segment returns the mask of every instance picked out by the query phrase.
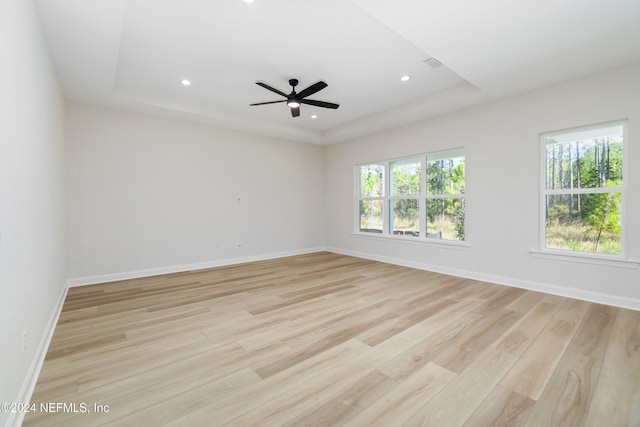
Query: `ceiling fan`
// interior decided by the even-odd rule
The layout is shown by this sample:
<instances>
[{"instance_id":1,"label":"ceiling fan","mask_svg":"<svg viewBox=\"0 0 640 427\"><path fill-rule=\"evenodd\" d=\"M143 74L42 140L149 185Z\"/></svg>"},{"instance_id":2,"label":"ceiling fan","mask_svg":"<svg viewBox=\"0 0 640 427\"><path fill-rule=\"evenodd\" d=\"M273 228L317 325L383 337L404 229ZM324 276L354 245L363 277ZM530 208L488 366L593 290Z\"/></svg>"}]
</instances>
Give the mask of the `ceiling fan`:
<instances>
[{"instance_id":1,"label":"ceiling fan","mask_svg":"<svg viewBox=\"0 0 640 427\"><path fill-rule=\"evenodd\" d=\"M325 82L320 81L304 89L298 93L296 93L295 88L298 84L298 79L290 79L289 83L292 87L292 92L288 95L281 91L262 82L256 82L256 84L282 96L287 99L282 100L265 102L250 104L250 106L262 105L286 102L289 107L290 107L292 116L297 118L300 114L300 104L306 104L326 108L337 109L339 104L308 99L305 98L312 95L328 86Z\"/></svg>"}]
</instances>

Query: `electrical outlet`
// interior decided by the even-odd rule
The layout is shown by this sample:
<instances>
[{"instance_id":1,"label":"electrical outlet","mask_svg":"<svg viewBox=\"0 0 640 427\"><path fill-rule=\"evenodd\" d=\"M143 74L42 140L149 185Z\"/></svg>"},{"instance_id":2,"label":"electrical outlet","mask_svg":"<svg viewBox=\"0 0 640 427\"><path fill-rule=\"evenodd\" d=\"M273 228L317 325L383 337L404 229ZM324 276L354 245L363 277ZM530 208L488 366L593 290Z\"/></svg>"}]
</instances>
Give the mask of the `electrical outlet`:
<instances>
[{"instance_id":1,"label":"electrical outlet","mask_svg":"<svg viewBox=\"0 0 640 427\"><path fill-rule=\"evenodd\" d=\"M23 352L26 352L27 350L27 331L23 331Z\"/></svg>"}]
</instances>

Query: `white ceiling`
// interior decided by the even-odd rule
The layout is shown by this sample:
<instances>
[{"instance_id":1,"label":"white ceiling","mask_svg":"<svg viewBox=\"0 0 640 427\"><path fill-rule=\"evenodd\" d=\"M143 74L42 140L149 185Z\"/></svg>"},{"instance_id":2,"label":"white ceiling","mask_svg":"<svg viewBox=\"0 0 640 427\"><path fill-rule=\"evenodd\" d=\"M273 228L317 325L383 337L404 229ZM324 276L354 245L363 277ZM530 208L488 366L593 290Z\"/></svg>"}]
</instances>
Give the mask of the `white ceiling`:
<instances>
[{"instance_id":1,"label":"white ceiling","mask_svg":"<svg viewBox=\"0 0 640 427\"><path fill-rule=\"evenodd\" d=\"M240 0L36 0L51 53L66 99L157 114L309 143L327 144L400 125L513 94L640 61L640 0L257 0L249 5ZM337 111L303 104L300 117L293 118L284 103L250 107L249 103L278 100L280 96L254 84L260 80L289 94L289 78L299 79L298 91L322 79L329 86L308 98L341 104ZM422 62L432 56L444 65L434 69ZM179 84L185 77L193 82L189 88ZM412 76L408 82L399 81L404 74Z\"/></svg>"}]
</instances>

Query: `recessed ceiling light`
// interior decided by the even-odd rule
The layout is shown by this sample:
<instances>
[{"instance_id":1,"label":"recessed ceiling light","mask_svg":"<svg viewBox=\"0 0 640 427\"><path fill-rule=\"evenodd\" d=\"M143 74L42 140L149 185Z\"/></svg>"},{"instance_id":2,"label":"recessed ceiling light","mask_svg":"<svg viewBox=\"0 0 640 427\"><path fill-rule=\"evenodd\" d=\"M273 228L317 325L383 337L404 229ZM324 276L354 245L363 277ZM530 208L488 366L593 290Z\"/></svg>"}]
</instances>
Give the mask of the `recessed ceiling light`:
<instances>
[{"instance_id":1,"label":"recessed ceiling light","mask_svg":"<svg viewBox=\"0 0 640 427\"><path fill-rule=\"evenodd\" d=\"M409 75L405 75L401 77L400 80L404 82L405 82L409 80L410 80L411 77Z\"/></svg>"},{"instance_id":2,"label":"recessed ceiling light","mask_svg":"<svg viewBox=\"0 0 640 427\"><path fill-rule=\"evenodd\" d=\"M181 79L181 84L185 86L189 86L191 85L191 81L187 80L188 79L183 79L182 81Z\"/></svg>"},{"instance_id":3,"label":"recessed ceiling light","mask_svg":"<svg viewBox=\"0 0 640 427\"><path fill-rule=\"evenodd\" d=\"M318 116L314 114L314 115L311 116L311 119L317 119Z\"/></svg>"},{"instance_id":4,"label":"recessed ceiling light","mask_svg":"<svg viewBox=\"0 0 640 427\"><path fill-rule=\"evenodd\" d=\"M253 0L242 0L246 3L252 3L255 1Z\"/></svg>"}]
</instances>

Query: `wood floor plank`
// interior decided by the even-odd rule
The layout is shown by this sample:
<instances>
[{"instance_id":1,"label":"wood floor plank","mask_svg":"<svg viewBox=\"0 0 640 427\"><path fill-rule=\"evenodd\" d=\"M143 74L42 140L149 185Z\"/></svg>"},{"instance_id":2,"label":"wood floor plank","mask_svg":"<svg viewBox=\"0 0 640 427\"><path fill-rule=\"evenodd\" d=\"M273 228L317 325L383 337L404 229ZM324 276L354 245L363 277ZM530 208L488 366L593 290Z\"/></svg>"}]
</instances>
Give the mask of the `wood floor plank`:
<instances>
[{"instance_id":1,"label":"wood floor plank","mask_svg":"<svg viewBox=\"0 0 640 427\"><path fill-rule=\"evenodd\" d=\"M90 337L84 336L82 340L74 340L73 343L69 342L64 345L53 345L47 353L46 358L50 360L82 352L93 350L116 343L121 343L126 341L126 334L123 332L116 332L114 333L107 333L97 334Z\"/></svg>"},{"instance_id":2,"label":"wood floor plank","mask_svg":"<svg viewBox=\"0 0 640 427\"><path fill-rule=\"evenodd\" d=\"M289 426L293 427L302 425L309 426L343 425L347 421L351 419L397 385L393 380L376 370L374 370L362 378L355 381L346 389L328 401L299 415L283 424L283 426Z\"/></svg>"},{"instance_id":3,"label":"wood floor plank","mask_svg":"<svg viewBox=\"0 0 640 427\"><path fill-rule=\"evenodd\" d=\"M535 404L533 400L500 386L496 386L493 390L468 419L462 427L492 426L490 427L518 427L524 425L529 416L531 409Z\"/></svg>"},{"instance_id":4,"label":"wood floor plank","mask_svg":"<svg viewBox=\"0 0 640 427\"><path fill-rule=\"evenodd\" d=\"M545 298L545 294L538 292L528 291L506 306L506 308L512 310L527 313L534 307L544 298Z\"/></svg>"},{"instance_id":5,"label":"wood floor plank","mask_svg":"<svg viewBox=\"0 0 640 427\"><path fill-rule=\"evenodd\" d=\"M459 318L447 323L442 327L431 333L424 339L416 343L409 349L398 356L390 359L377 369L397 381L402 381L427 364L442 352L450 348L457 343L466 330L470 329L478 320L480 316L473 313L468 313Z\"/></svg>"},{"instance_id":6,"label":"wood floor plank","mask_svg":"<svg viewBox=\"0 0 640 427\"><path fill-rule=\"evenodd\" d=\"M445 386L441 392L431 400L407 421L406 426L432 426L436 427L447 426L462 426L489 394L516 361L516 357L504 352L499 351L490 347L486 352L479 356L471 365Z\"/></svg>"},{"instance_id":7,"label":"wood floor plank","mask_svg":"<svg viewBox=\"0 0 640 427\"><path fill-rule=\"evenodd\" d=\"M172 347L176 341L183 343L185 336L170 338L171 345L159 345L164 350L148 351L141 351L137 349L128 353L126 358L122 357L121 353L127 351L127 347L120 347L112 352L103 354L99 357L91 357L70 360L66 364L50 365L50 370L42 374L38 381L38 385L33 396L33 400L44 401L48 400L48 396L56 395L60 398L67 396L60 387L61 380L74 383L73 394L130 376L151 368L169 363L173 358L186 357L198 353L196 346L187 345ZM203 343L203 336L198 332L190 335L199 336L197 340L188 339L191 343ZM178 356L171 356L176 352ZM238 348L238 344L233 344ZM51 371L55 370L55 374Z\"/></svg>"},{"instance_id":8,"label":"wood floor plank","mask_svg":"<svg viewBox=\"0 0 640 427\"><path fill-rule=\"evenodd\" d=\"M585 315L568 348L571 351L598 359L602 359L609 343L610 334L618 311L616 308L598 304L591 304Z\"/></svg>"},{"instance_id":9,"label":"wood floor plank","mask_svg":"<svg viewBox=\"0 0 640 427\"><path fill-rule=\"evenodd\" d=\"M119 370L121 365L131 361L135 365L136 361L145 360L152 361L155 357L168 351L193 344L201 343L207 338L198 330L194 330L185 333L160 337L146 341L139 340L135 341L127 341L103 347L82 353L77 353L57 359L47 361L47 370L40 373L39 382L46 382L57 378L69 376L80 376L87 372L94 370Z\"/></svg>"},{"instance_id":10,"label":"wood floor plank","mask_svg":"<svg viewBox=\"0 0 640 427\"><path fill-rule=\"evenodd\" d=\"M77 378L79 392L86 391L100 387L105 387L107 384L136 376L152 369L162 369L169 365L196 355L208 353L212 345L216 352L222 354L214 361L218 365L222 365L227 361L234 361L247 356L247 352L236 343L227 344L222 348L205 340L192 344L140 356L135 358L131 357L120 361L107 364L94 366L90 369L83 370ZM273 346L280 352L286 351L286 346Z\"/></svg>"},{"instance_id":11,"label":"wood floor plank","mask_svg":"<svg viewBox=\"0 0 640 427\"><path fill-rule=\"evenodd\" d=\"M338 402L352 401L354 393L354 385L366 382L371 375L373 366L378 366L391 355L397 354L409 347L410 343L398 337L394 338L376 347L361 346L367 350L345 361L338 366L334 366L318 375L309 375L307 380L303 381L262 405L231 421L229 425L239 426L254 425L282 425L290 423L292 419L297 419L296 423L309 424L318 424L317 419L325 417L317 415L327 411L333 412L332 417L337 417L336 413L340 412L341 422L356 414L361 409L341 407ZM380 377L388 387L394 385L384 378ZM370 394L366 399L372 399ZM361 405L363 400L358 400ZM355 343L360 341L351 340Z\"/></svg>"},{"instance_id":12,"label":"wood floor plank","mask_svg":"<svg viewBox=\"0 0 640 427\"><path fill-rule=\"evenodd\" d=\"M496 308L489 314L483 316L468 329L461 334L456 340L452 341L448 347L432 359L435 363L452 371L459 373L463 371L481 353L501 336L521 318L523 314L501 308Z\"/></svg>"},{"instance_id":13,"label":"wood floor plank","mask_svg":"<svg viewBox=\"0 0 640 427\"><path fill-rule=\"evenodd\" d=\"M115 282L69 289L31 401L109 407L109 412L79 413L67 410L27 413L23 426L149 426L350 425L521 426L525 425L632 426L640 419L640 312L474 280L325 252Z\"/></svg>"},{"instance_id":14,"label":"wood floor plank","mask_svg":"<svg viewBox=\"0 0 640 427\"><path fill-rule=\"evenodd\" d=\"M490 285L495 290L484 297L485 301L477 310L478 313L487 314L498 308L502 309L526 293L527 291L517 288L512 288L505 286Z\"/></svg>"},{"instance_id":15,"label":"wood floor plank","mask_svg":"<svg viewBox=\"0 0 640 427\"><path fill-rule=\"evenodd\" d=\"M612 331L610 342L605 354L596 390L587 415L586 422L587 427L597 427L605 425L618 426L631 426L635 424L640 424L640 312L623 309L619 309ZM622 377L625 381L619 381Z\"/></svg>"},{"instance_id":16,"label":"wood floor plank","mask_svg":"<svg viewBox=\"0 0 640 427\"><path fill-rule=\"evenodd\" d=\"M408 306L403 310L405 314L398 318L394 318L391 322L387 322L384 327L379 329L375 328L370 328L358 337L364 342L372 347L423 321L455 305L457 301L445 299L434 299L431 303L427 303L419 307L412 307ZM371 335L370 332L377 329L377 333Z\"/></svg>"},{"instance_id":17,"label":"wood floor plank","mask_svg":"<svg viewBox=\"0 0 640 427\"><path fill-rule=\"evenodd\" d=\"M340 299L333 297L315 298L313 304L305 304L304 307L298 306L292 307L285 313L280 314L281 323L271 324L267 334L254 326L253 333L246 337L238 336L237 340L243 347L248 349L274 339L286 341L291 348L299 348L305 345L303 340L295 337L303 337L322 329L335 322L327 322L327 318L334 319L343 319L356 309L366 307L367 305L349 301L349 299ZM268 323L267 317L260 316L260 324ZM268 317L268 319L278 319L278 317Z\"/></svg>"},{"instance_id":18,"label":"wood floor plank","mask_svg":"<svg viewBox=\"0 0 640 427\"><path fill-rule=\"evenodd\" d=\"M253 368L263 379L270 376L285 369L291 365L299 363L336 345L349 340L353 338L369 327L374 326L392 318L397 317L397 314L384 308L384 304L379 304L359 310L352 316L341 319L341 322L336 323L336 327L331 327L308 343L309 344L296 351L286 358L280 357L273 359L268 359L263 362L253 365Z\"/></svg>"},{"instance_id":19,"label":"wood floor plank","mask_svg":"<svg viewBox=\"0 0 640 427\"><path fill-rule=\"evenodd\" d=\"M428 363L379 399L359 414L345 424L345 426L357 427L362 426L377 426L382 427L394 425L402 425L445 387L457 375L433 363Z\"/></svg>"},{"instance_id":20,"label":"wood floor plank","mask_svg":"<svg viewBox=\"0 0 640 427\"><path fill-rule=\"evenodd\" d=\"M333 400L337 394L342 393L356 382L370 375L371 371L367 364L374 364L381 356L369 350L336 368L327 371L322 375L317 375L287 390L262 404L232 420L227 424L240 426L255 425L282 425L299 416L317 406L320 402Z\"/></svg>"},{"instance_id":21,"label":"wood floor plank","mask_svg":"<svg viewBox=\"0 0 640 427\"><path fill-rule=\"evenodd\" d=\"M226 376L206 383L184 393L179 394L159 403L155 403L132 413L112 420L104 425L128 427L134 425L161 425L175 415L175 408L179 407L186 413L196 410L211 401L219 399L256 384L261 380L251 368L245 368L238 371L233 372ZM209 425L216 425L215 421Z\"/></svg>"},{"instance_id":22,"label":"wood floor plank","mask_svg":"<svg viewBox=\"0 0 640 427\"><path fill-rule=\"evenodd\" d=\"M371 348L355 340L351 340L293 366L259 383L230 394L220 399L207 402L202 406L187 413L177 413L158 421L169 426L217 425L223 425L248 412L255 407L259 407L267 403L290 390L297 390L300 385L325 375L332 370L345 358L356 358ZM194 389L195 393L200 393L199 389Z\"/></svg>"},{"instance_id":23,"label":"wood floor plank","mask_svg":"<svg viewBox=\"0 0 640 427\"><path fill-rule=\"evenodd\" d=\"M74 401L92 402L103 402L102 398L105 394L109 395L110 416L115 420L138 412L158 401L165 401L176 395L181 395L193 389L219 380L227 376L229 372L240 370L237 364L238 358L229 358L225 360L218 358L212 358L210 354L205 352L155 368L143 371L134 376L126 377L103 385L99 388L93 388L84 392L80 392L75 396ZM263 349L259 354L254 354L254 359L280 352L281 348L272 347ZM74 417L74 414L63 414L58 414L58 421L64 421Z\"/></svg>"},{"instance_id":24,"label":"wood floor plank","mask_svg":"<svg viewBox=\"0 0 640 427\"><path fill-rule=\"evenodd\" d=\"M556 316L557 318L578 324L580 324L586 312L591 305L591 303L584 301L572 299L567 299Z\"/></svg>"},{"instance_id":25,"label":"wood floor plank","mask_svg":"<svg viewBox=\"0 0 640 427\"><path fill-rule=\"evenodd\" d=\"M522 355L515 366L501 382L502 386L537 401L542 393L567 347L577 327L575 323L554 318L533 342L526 353Z\"/></svg>"},{"instance_id":26,"label":"wood floor plank","mask_svg":"<svg viewBox=\"0 0 640 427\"><path fill-rule=\"evenodd\" d=\"M304 414L322 412L321 408L333 405L342 396L352 396L354 384L366 382L373 372L371 366L377 366L390 355L403 351L407 344L395 342L391 345L376 347L370 347L360 344L365 350L337 366L332 367L328 370L323 370L321 374L305 375L307 379L289 388L283 393L270 393L278 396L266 400L264 404L230 421L229 425L239 426L254 425L283 425L298 417L307 417L306 423L314 423L315 416L308 416ZM353 415L348 409L342 408L342 417ZM358 343L357 339L349 342ZM388 383L384 378L380 377L384 382Z\"/></svg>"},{"instance_id":27,"label":"wood floor plank","mask_svg":"<svg viewBox=\"0 0 640 427\"><path fill-rule=\"evenodd\" d=\"M525 426L535 427L543 425L552 427L561 426L583 426L592 398L599 369L599 364L596 359L573 352L567 351L563 356L557 368L537 403L532 409ZM603 425L614 425L607 422Z\"/></svg>"},{"instance_id":28,"label":"wood floor plank","mask_svg":"<svg viewBox=\"0 0 640 427\"><path fill-rule=\"evenodd\" d=\"M560 306L542 301L530 309L498 342L496 347L498 350L505 351L516 356L521 356L531 343L551 320L558 310Z\"/></svg>"}]
</instances>

